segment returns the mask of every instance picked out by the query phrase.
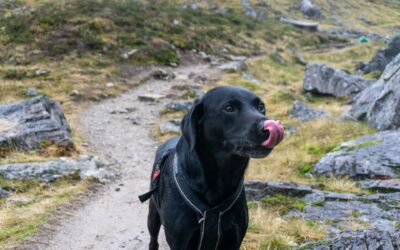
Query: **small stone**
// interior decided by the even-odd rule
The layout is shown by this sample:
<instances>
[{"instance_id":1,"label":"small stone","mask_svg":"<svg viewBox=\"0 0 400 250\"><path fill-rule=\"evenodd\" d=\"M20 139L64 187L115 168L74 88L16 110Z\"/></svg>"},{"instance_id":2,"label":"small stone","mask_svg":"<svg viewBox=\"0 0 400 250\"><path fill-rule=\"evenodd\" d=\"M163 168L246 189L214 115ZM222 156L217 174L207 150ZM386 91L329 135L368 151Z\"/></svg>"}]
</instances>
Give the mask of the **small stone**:
<instances>
[{"instance_id":1,"label":"small stone","mask_svg":"<svg viewBox=\"0 0 400 250\"><path fill-rule=\"evenodd\" d=\"M241 74L243 78L252 82L258 85L260 83L259 80L255 78L252 74L244 72L241 73Z\"/></svg>"},{"instance_id":2,"label":"small stone","mask_svg":"<svg viewBox=\"0 0 400 250\"><path fill-rule=\"evenodd\" d=\"M78 90L74 89L70 92L70 96L79 96L80 94L80 92Z\"/></svg>"},{"instance_id":3,"label":"small stone","mask_svg":"<svg viewBox=\"0 0 400 250\"><path fill-rule=\"evenodd\" d=\"M7 202L12 203L16 205L23 205L29 203L33 201L33 198L24 196L19 196L21 197L11 197L7 198Z\"/></svg>"},{"instance_id":4,"label":"small stone","mask_svg":"<svg viewBox=\"0 0 400 250\"><path fill-rule=\"evenodd\" d=\"M35 88L28 88L25 93L26 96L31 96L31 97L39 95L39 90L38 90Z\"/></svg>"},{"instance_id":5,"label":"small stone","mask_svg":"<svg viewBox=\"0 0 400 250\"><path fill-rule=\"evenodd\" d=\"M114 191L119 192L120 190L120 188L118 187L114 189L116 190Z\"/></svg>"},{"instance_id":6,"label":"small stone","mask_svg":"<svg viewBox=\"0 0 400 250\"><path fill-rule=\"evenodd\" d=\"M160 134L163 135L169 133L180 133L181 131L180 126L181 120L177 119L175 120L171 120L164 123L160 126Z\"/></svg>"},{"instance_id":7,"label":"small stone","mask_svg":"<svg viewBox=\"0 0 400 250\"><path fill-rule=\"evenodd\" d=\"M164 109L165 110L177 112L185 112L189 111L193 104L191 101L186 101L188 102L172 102L167 104Z\"/></svg>"},{"instance_id":8,"label":"small stone","mask_svg":"<svg viewBox=\"0 0 400 250\"><path fill-rule=\"evenodd\" d=\"M247 66L244 61L232 61L234 62L229 62L218 66L218 69L231 72L231 71L234 72L242 70L246 70L247 68Z\"/></svg>"},{"instance_id":9,"label":"small stone","mask_svg":"<svg viewBox=\"0 0 400 250\"><path fill-rule=\"evenodd\" d=\"M45 76L49 75L50 71L46 69L39 69L35 70L35 75L38 76Z\"/></svg>"},{"instance_id":10,"label":"small stone","mask_svg":"<svg viewBox=\"0 0 400 250\"><path fill-rule=\"evenodd\" d=\"M138 96L138 100L144 102L157 102L164 98L165 98L165 96L156 94L145 94L147 95L142 95Z\"/></svg>"},{"instance_id":11,"label":"small stone","mask_svg":"<svg viewBox=\"0 0 400 250\"><path fill-rule=\"evenodd\" d=\"M3 189L3 188L0 187L0 198L7 198L10 194L11 192L8 191Z\"/></svg>"}]
</instances>

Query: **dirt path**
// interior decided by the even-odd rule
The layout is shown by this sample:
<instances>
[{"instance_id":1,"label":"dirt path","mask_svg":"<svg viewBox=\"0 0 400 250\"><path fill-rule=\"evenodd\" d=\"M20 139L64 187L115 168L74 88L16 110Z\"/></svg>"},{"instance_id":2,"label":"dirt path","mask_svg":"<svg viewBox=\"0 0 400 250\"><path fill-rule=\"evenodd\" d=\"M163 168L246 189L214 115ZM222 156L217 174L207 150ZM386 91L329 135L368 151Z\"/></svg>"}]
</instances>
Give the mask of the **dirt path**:
<instances>
[{"instance_id":1,"label":"dirt path","mask_svg":"<svg viewBox=\"0 0 400 250\"><path fill-rule=\"evenodd\" d=\"M197 64L178 68L174 71L178 77L170 82L161 80L150 79L142 85L114 99L107 100L99 104L95 104L81 114L81 127L87 134L87 139L90 146L99 156L112 164L121 177L114 183L108 185L99 192L91 199L67 218L62 220L50 231L54 232L45 239L39 239L38 242L46 243L29 249L49 249L53 250L68 249L74 250L83 249L147 249L148 235L146 223L148 204L142 204L137 200L138 195L148 190L150 169L152 165L157 143L151 135L151 131L158 120L160 111L167 102L171 102L171 96L178 96L183 92L170 87L178 85L191 85L196 84L193 78L189 79L189 75L200 75L209 77L218 74L216 70L204 64ZM170 96L162 99L158 102L145 102L137 100L139 95L155 94L166 96ZM135 110L129 114L112 112L127 108ZM160 249L168 249L161 232ZM131 120L126 118L133 116L138 118L138 125L133 125Z\"/></svg>"}]
</instances>

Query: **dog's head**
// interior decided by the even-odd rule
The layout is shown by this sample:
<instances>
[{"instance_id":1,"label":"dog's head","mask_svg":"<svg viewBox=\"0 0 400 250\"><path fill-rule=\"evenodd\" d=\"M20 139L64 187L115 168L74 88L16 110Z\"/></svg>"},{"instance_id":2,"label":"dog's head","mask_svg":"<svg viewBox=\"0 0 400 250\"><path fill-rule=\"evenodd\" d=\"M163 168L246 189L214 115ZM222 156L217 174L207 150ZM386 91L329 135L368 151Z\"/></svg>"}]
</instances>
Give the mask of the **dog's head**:
<instances>
[{"instance_id":1,"label":"dog's head","mask_svg":"<svg viewBox=\"0 0 400 250\"><path fill-rule=\"evenodd\" d=\"M276 145L283 139L284 133L283 128L279 122L269 120L265 114L266 110L263 101L253 93L243 88L237 87L218 87L208 91L201 99L196 100L191 110L187 113L182 121L181 127L183 135L192 151L200 141L203 146L208 146L212 149L222 150L234 155L238 155L244 157L261 158L267 156Z\"/></svg>"}]
</instances>

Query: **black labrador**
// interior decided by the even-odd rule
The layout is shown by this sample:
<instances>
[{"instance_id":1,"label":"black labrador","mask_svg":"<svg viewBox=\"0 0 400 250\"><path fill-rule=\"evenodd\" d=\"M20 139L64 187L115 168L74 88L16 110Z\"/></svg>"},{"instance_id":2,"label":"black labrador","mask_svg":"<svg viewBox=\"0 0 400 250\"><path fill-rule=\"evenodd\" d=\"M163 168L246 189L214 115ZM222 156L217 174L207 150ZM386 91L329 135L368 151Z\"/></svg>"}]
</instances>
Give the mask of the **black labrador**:
<instances>
[{"instance_id":1,"label":"black labrador","mask_svg":"<svg viewBox=\"0 0 400 250\"><path fill-rule=\"evenodd\" d=\"M265 106L261 99L251 92L243 88L227 86L215 88L207 92L200 100L196 100L192 108L184 117L181 124L182 136L170 139L158 148L151 178L151 191L141 197L142 202L151 197L148 218L148 227L151 238L149 249L159 249L157 240L161 224L164 226L166 238L170 248L174 250L211 249L224 249L228 250L239 249L248 225L248 209L243 184L244 174L250 158L265 158L284 137L284 130L280 122L269 120L265 115Z\"/></svg>"}]
</instances>

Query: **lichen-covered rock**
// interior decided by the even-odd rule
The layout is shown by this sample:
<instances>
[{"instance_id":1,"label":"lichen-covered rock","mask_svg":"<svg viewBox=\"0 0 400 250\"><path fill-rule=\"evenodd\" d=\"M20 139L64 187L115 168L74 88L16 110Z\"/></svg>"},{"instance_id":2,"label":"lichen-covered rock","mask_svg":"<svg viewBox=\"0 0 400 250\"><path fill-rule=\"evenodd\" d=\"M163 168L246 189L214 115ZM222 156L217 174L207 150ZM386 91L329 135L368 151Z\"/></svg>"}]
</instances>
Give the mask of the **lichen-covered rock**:
<instances>
[{"instance_id":1,"label":"lichen-covered rock","mask_svg":"<svg viewBox=\"0 0 400 250\"><path fill-rule=\"evenodd\" d=\"M303 14L307 17L312 18L316 18L321 17L321 11L319 7L314 4L311 0L302 0L300 5L300 9Z\"/></svg>"},{"instance_id":2,"label":"lichen-covered rock","mask_svg":"<svg viewBox=\"0 0 400 250\"><path fill-rule=\"evenodd\" d=\"M372 59L372 60L362 67L361 70L366 74L367 74L374 71L384 71L386 66L392 61L394 57L398 55L400 52L400 35L396 35L391 39L386 47L377 51L377 52Z\"/></svg>"},{"instance_id":3,"label":"lichen-covered rock","mask_svg":"<svg viewBox=\"0 0 400 250\"><path fill-rule=\"evenodd\" d=\"M400 179L388 179L384 180L368 180L360 181L360 185L362 188L369 189L378 190L384 192L400 192Z\"/></svg>"},{"instance_id":4,"label":"lichen-covered rock","mask_svg":"<svg viewBox=\"0 0 400 250\"><path fill-rule=\"evenodd\" d=\"M400 131L383 131L372 135L368 135L339 145L334 151L329 153L318 161L314 166L313 173L320 176L347 176L355 178L374 178L381 177L392 178L398 176L400 168L400 145L399 141L400 135Z\"/></svg>"},{"instance_id":5,"label":"lichen-covered rock","mask_svg":"<svg viewBox=\"0 0 400 250\"><path fill-rule=\"evenodd\" d=\"M31 150L36 149L42 146L44 142L47 144L52 143L70 148L73 144L71 137L71 130L59 103L53 100L51 100L46 96L39 96L32 99L4 105L0 105L0 148L9 148L19 150Z\"/></svg>"},{"instance_id":6,"label":"lichen-covered rock","mask_svg":"<svg viewBox=\"0 0 400 250\"><path fill-rule=\"evenodd\" d=\"M303 87L306 92L310 92L318 94L337 96L335 97L353 96L368 87L375 83L375 80L370 79L366 79L355 75L351 75L342 70L335 69L325 64L321 63L309 63L306 67L304 78L304 83Z\"/></svg>"},{"instance_id":7,"label":"lichen-covered rock","mask_svg":"<svg viewBox=\"0 0 400 250\"><path fill-rule=\"evenodd\" d=\"M332 238L328 238L316 243L310 243L302 246L297 249L323 250L339 250L343 249L362 250L393 250L400 249L400 231L393 232L389 232L384 230L376 229L371 230L345 231L337 235Z\"/></svg>"},{"instance_id":8,"label":"lichen-covered rock","mask_svg":"<svg viewBox=\"0 0 400 250\"><path fill-rule=\"evenodd\" d=\"M113 178L113 174L106 170L105 165L95 158L88 156L82 156L79 160L69 159L64 159L53 161L26 163L4 164L0 165L0 176L5 179L17 180L34 179L44 182L52 182L64 176L75 174L79 174L80 178L83 179L87 177L92 177L102 182Z\"/></svg>"},{"instance_id":9,"label":"lichen-covered rock","mask_svg":"<svg viewBox=\"0 0 400 250\"><path fill-rule=\"evenodd\" d=\"M380 130L396 129L400 127L400 54L395 57L389 65L387 65L385 70L378 81L364 90L356 96L354 98L355 102L347 116L353 119L367 122L368 123Z\"/></svg>"},{"instance_id":10,"label":"lichen-covered rock","mask_svg":"<svg viewBox=\"0 0 400 250\"><path fill-rule=\"evenodd\" d=\"M318 110L313 109L307 106L304 102L300 101L295 101L293 105L293 107L289 112L289 117L292 118L297 118L303 122L320 118L325 118L328 116L326 112Z\"/></svg>"},{"instance_id":11,"label":"lichen-covered rock","mask_svg":"<svg viewBox=\"0 0 400 250\"><path fill-rule=\"evenodd\" d=\"M292 182L276 182L270 181L268 182L256 181L245 181L246 197L250 200L259 200L262 198L279 193L291 196L303 196L312 192L311 186L299 184Z\"/></svg>"}]
</instances>

